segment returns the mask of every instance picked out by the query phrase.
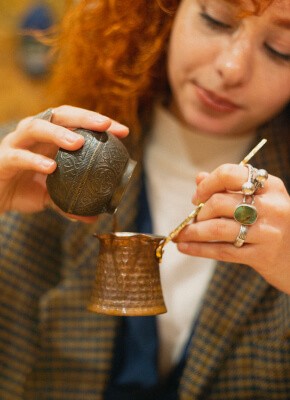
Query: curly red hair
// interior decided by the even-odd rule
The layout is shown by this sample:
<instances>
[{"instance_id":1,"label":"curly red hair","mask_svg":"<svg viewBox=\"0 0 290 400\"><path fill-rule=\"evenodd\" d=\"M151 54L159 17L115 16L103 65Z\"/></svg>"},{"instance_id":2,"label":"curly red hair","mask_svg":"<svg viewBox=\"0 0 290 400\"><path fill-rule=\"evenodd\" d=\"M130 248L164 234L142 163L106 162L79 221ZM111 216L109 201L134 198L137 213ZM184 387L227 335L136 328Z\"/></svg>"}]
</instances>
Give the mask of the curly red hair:
<instances>
[{"instance_id":1,"label":"curly red hair","mask_svg":"<svg viewBox=\"0 0 290 400\"><path fill-rule=\"evenodd\" d=\"M168 41L174 14L181 0L81 0L68 12L61 25L57 45L58 55L54 73L53 85L58 103L66 103L94 110L107 115L127 125L134 131L138 133L141 121L143 125L149 118L152 105L155 99L169 95L165 58ZM272 0L252 0L256 14ZM243 6L244 0L237 0L245 12Z\"/></svg>"}]
</instances>

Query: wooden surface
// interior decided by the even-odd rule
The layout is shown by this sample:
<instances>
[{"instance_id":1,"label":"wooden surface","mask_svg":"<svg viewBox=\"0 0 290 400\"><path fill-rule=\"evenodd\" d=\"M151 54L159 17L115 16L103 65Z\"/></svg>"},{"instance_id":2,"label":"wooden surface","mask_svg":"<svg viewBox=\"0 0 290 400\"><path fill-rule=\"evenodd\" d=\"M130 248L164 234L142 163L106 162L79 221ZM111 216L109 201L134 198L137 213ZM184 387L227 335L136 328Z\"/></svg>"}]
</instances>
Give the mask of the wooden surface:
<instances>
[{"instance_id":1,"label":"wooden surface","mask_svg":"<svg viewBox=\"0 0 290 400\"><path fill-rule=\"evenodd\" d=\"M39 79L31 78L25 72L19 62L20 33L19 28L20 22L29 5L37 3L35 1L23 0L0 0L0 96L0 123L34 114L42 110L45 104L46 82L46 78ZM64 10L66 0L47 0L46 2L51 5L55 14L56 20L59 20Z\"/></svg>"}]
</instances>

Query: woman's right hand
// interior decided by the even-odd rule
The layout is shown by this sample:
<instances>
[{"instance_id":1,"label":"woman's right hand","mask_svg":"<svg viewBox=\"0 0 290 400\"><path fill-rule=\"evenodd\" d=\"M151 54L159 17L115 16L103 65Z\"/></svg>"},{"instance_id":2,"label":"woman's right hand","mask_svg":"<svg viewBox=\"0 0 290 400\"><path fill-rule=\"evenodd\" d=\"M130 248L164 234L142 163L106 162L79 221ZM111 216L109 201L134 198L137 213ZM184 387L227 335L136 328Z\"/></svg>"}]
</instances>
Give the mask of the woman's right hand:
<instances>
[{"instance_id":1,"label":"woman's right hand","mask_svg":"<svg viewBox=\"0 0 290 400\"><path fill-rule=\"evenodd\" d=\"M46 177L56 169L54 158L59 147L68 150L76 150L82 147L84 140L83 136L71 131L76 128L83 128L98 131L106 130L119 137L125 137L128 133L129 128L95 112L71 106L61 106L54 109L51 122L30 116L20 121L15 130L4 137L0 143L0 214L7 211L16 210L22 212L35 212L43 210L49 203L50 199L46 187Z\"/></svg>"}]
</instances>

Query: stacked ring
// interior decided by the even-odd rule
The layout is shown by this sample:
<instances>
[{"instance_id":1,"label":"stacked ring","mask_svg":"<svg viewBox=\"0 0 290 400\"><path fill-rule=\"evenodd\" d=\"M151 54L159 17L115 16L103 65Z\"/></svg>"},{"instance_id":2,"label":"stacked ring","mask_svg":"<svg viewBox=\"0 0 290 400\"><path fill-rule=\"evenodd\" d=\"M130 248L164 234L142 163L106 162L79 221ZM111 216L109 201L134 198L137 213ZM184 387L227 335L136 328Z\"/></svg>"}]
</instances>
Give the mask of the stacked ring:
<instances>
[{"instance_id":1,"label":"stacked ring","mask_svg":"<svg viewBox=\"0 0 290 400\"><path fill-rule=\"evenodd\" d=\"M255 169L250 164L246 164L246 166L248 169L248 179L242 186L242 193L245 195L253 195L256 189L255 187L254 178Z\"/></svg>"},{"instance_id":2,"label":"stacked ring","mask_svg":"<svg viewBox=\"0 0 290 400\"><path fill-rule=\"evenodd\" d=\"M263 188L265 184L265 182L268 178L268 172L264 169L258 169L260 170L255 170L255 174L254 183L256 190L260 188Z\"/></svg>"},{"instance_id":3,"label":"stacked ring","mask_svg":"<svg viewBox=\"0 0 290 400\"><path fill-rule=\"evenodd\" d=\"M234 247L242 247L245 241L248 230L248 227L256 222L258 215L256 207L254 205L254 195L257 189L264 187L265 182L268 178L268 174L266 170L262 169L257 169L253 167L249 164L246 164L248 171L248 179L242 186L242 192L244 195L242 203L238 204L234 212L234 218L237 222L241 223L240 231L234 242ZM248 203L247 200L250 195L251 197L251 203Z\"/></svg>"}]
</instances>

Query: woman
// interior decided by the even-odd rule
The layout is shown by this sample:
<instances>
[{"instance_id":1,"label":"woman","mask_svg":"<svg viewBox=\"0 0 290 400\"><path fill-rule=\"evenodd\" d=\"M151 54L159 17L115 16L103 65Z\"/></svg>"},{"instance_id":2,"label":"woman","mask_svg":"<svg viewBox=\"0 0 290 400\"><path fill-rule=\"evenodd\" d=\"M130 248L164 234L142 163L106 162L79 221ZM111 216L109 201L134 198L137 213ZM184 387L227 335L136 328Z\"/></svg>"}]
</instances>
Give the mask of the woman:
<instances>
[{"instance_id":1,"label":"woman","mask_svg":"<svg viewBox=\"0 0 290 400\"><path fill-rule=\"evenodd\" d=\"M290 209L289 190L290 4L287 0L259 1L195 0L143 2L80 1L64 21L59 42L59 55L54 82L59 101L74 105L55 107L50 122L37 118L27 118L2 140L0 147L1 236L2 370L2 399L147 399L243 399L264 398L287 399L290 389L290 368L289 327L290 261L289 243ZM118 318L91 314L86 309L94 276L94 267L98 252L92 232L111 230L111 219L106 216L74 223L45 207L50 204L44 180L56 167L53 157L59 146L74 151L82 146L84 140L70 129L77 127L110 131L123 139L128 133L128 126L131 132L126 139L132 156L139 159L145 173L145 186L150 213L137 218L140 230L150 225L154 233L166 234L192 210L191 195L194 204L205 203L195 223L187 226L165 252L161 274L168 313L156 318ZM235 208L244 201L241 190L252 168L237 165L262 136L268 139L266 147L255 156L256 191L249 198L255 202L259 219L245 229L240 218L234 219ZM117 211L122 231L137 229L135 224L140 184L137 176ZM262 168L266 168L270 174L264 186L257 181ZM157 326L159 345L154 335Z\"/></svg>"}]
</instances>

